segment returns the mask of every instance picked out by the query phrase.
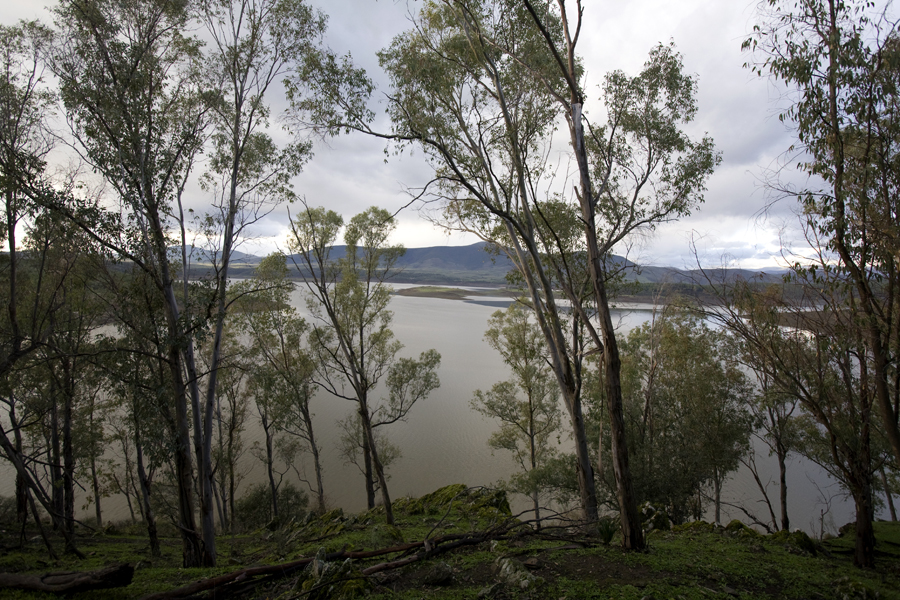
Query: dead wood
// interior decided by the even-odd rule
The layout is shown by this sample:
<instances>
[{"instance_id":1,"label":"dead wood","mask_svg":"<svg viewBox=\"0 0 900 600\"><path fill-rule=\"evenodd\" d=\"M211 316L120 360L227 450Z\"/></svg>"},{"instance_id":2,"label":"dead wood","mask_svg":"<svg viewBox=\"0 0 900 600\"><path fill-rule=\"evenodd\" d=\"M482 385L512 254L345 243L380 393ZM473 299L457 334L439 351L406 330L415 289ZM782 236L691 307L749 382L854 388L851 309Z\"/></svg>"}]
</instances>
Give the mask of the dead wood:
<instances>
[{"instance_id":1,"label":"dead wood","mask_svg":"<svg viewBox=\"0 0 900 600\"><path fill-rule=\"evenodd\" d=\"M350 559L358 560L391 554L399 554L419 549L420 551L407 557L374 565L362 570L361 575L366 576L379 572L397 568L444 553L459 547L478 544L486 541L505 538L511 527L502 527L491 531L474 534L452 534L377 550L367 551L341 551L325 554L324 561L329 562ZM253 579L258 578L270 581L273 577L282 578L287 577L305 567L316 558L308 557L285 563L247 568L189 584L173 590L151 594L141 598L141 600L174 600L188 597L210 590L216 590L216 597L226 597L218 594L227 593L232 587L253 585Z\"/></svg>"},{"instance_id":2,"label":"dead wood","mask_svg":"<svg viewBox=\"0 0 900 600\"><path fill-rule=\"evenodd\" d=\"M99 589L124 587L130 584L133 578L134 568L127 564L122 564L88 572L53 572L42 575L35 575L4 573L0 573L0 589L11 588L63 594Z\"/></svg>"}]
</instances>

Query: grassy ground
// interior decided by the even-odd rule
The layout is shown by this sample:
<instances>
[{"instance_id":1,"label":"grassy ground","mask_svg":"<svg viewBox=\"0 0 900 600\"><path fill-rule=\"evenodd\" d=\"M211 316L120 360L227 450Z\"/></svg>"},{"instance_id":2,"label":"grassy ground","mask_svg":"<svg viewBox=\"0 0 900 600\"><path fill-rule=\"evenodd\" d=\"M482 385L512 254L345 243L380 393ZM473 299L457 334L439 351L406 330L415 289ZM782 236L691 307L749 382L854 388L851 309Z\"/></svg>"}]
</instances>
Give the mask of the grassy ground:
<instances>
[{"instance_id":1,"label":"grassy ground","mask_svg":"<svg viewBox=\"0 0 900 600\"><path fill-rule=\"evenodd\" d=\"M397 526L385 526L380 508L360 515L344 515L338 511L281 529L265 529L241 536L222 536L218 541L220 567L213 569L181 569L179 540L165 538L162 558L151 558L145 537L112 531L78 538L86 560L67 557L51 562L38 539L30 539L23 549L16 547L14 534L4 530L0 550L0 572L37 573L65 570L89 570L124 561L136 566L134 581L128 588L78 593L71 598L96 600L136 598L249 566L281 563L331 552L355 552L391 547L434 538L438 549L490 529L497 539L474 543L395 569L387 569L363 578L361 571L374 565L413 555L416 550L359 560L313 561L313 565L239 589L217 588L214 598L313 598L362 597L384 599L543 598L562 599L601 598L644 599L775 598L820 599L867 598L900 599L900 523L877 523L877 568L862 571L852 566L853 539L840 538L814 543L801 534L762 536L735 524L723 529L699 522L670 531L651 531L648 551L637 554L621 551L614 538L610 545L564 529L545 530L541 536L511 524L503 495L451 486L419 499L400 499L396 505ZM0 597L14 599L47 598L51 595L0 589ZM506 583L497 583L506 574L513 573Z\"/></svg>"}]
</instances>

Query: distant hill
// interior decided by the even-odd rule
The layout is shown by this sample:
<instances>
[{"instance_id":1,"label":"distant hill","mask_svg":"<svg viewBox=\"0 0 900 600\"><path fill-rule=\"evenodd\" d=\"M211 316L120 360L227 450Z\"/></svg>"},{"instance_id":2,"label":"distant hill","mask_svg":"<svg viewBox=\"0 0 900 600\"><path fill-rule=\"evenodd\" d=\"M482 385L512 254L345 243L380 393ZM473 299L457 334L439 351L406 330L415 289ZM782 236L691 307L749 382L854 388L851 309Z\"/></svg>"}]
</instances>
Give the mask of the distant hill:
<instances>
[{"instance_id":1,"label":"distant hill","mask_svg":"<svg viewBox=\"0 0 900 600\"><path fill-rule=\"evenodd\" d=\"M400 283L483 286L500 286L506 283L506 274L514 267L505 255L494 256L485 250L486 243L480 242L466 246L442 246L419 248L407 248L405 255L398 261L399 273L391 280ZM707 281L699 270L683 270L672 267L640 266L622 257L612 256L613 262L624 266L626 280L646 284L700 285ZM768 283L782 283L781 273L775 272L762 272L744 269L709 269L706 273L719 282L723 277L730 282L740 278ZM249 277L262 257L236 252L232 262L233 277ZM192 254L196 271L202 269L205 263L211 262L205 252L195 249ZM345 253L345 245L332 247L331 257L335 259L343 257ZM299 256L288 256L288 266L292 265L294 260L300 265Z\"/></svg>"}]
</instances>

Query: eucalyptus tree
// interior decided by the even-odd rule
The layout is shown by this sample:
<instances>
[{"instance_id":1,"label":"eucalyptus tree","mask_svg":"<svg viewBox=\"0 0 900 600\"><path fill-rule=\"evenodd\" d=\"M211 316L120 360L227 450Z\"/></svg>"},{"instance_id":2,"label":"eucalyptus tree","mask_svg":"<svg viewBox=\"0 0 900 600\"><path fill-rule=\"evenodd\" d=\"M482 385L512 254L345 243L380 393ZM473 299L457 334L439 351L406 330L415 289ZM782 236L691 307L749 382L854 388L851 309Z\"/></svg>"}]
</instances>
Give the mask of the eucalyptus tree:
<instances>
[{"instance_id":1,"label":"eucalyptus tree","mask_svg":"<svg viewBox=\"0 0 900 600\"><path fill-rule=\"evenodd\" d=\"M618 352L608 306L606 257L634 231L687 214L701 200L704 183L718 159L710 139L692 141L681 129L696 113L696 81L682 73L680 58L670 47L656 47L642 73L633 78L617 72L608 76L602 89L609 121L605 127L591 127L592 134L586 141L583 124L583 74L576 53L583 7L577 1L575 22L570 22L565 3L542 2L537 9L528 1L437 0L424 3L413 30L401 35L379 56L393 83L386 102L395 127L388 133L375 132L369 124L373 116L364 102L374 86L346 60L332 56L310 71L312 77L293 87L312 86L323 95L320 102L294 102L307 119L334 130L349 127L421 147L433 165L435 177L424 192L444 201L446 225L471 231L508 249L523 278L547 343L575 439L578 477L585 519L597 520L597 503L581 405L581 353L567 348L569 336L556 307L557 285L572 306L593 345L603 356L617 477L625 545L635 549L643 546L639 517L630 484L622 418ZM568 123L580 173L574 200L543 188L553 135L560 118ZM543 207L545 198L561 201L580 228L577 249L586 255L588 279L570 262L572 246ZM314 78L315 72L342 73L339 86L333 76ZM589 311L598 311L600 331L594 330ZM584 283L588 284L590 303L585 302ZM554 255L561 260L546 262L545 257Z\"/></svg>"},{"instance_id":2,"label":"eucalyptus tree","mask_svg":"<svg viewBox=\"0 0 900 600\"><path fill-rule=\"evenodd\" d=\"M199 42L183 34L190 20L189 5L172 0L103 1L72 0L61 3L55 10L59 41L51 58L77 151L113 190L107 207L94 198L55 206L118 258L128 260L146 275L163 305L167 332L165 363L169 373L177 431L175 461L184 566L215 565L215 544L201 539L195 519L193 469L188 405L190 400L196 416L200 412L198 380L190 336L194 325L183 314L191 311L177 299L177 274L170 261L173 230L177 230L181 197L195 157L204 144L209 100L191 73L192 63L200 57Z\"/></svg>"},{"instance_id":3,"label":"eucalyptus tree","mask_svg":"<svg viewBox=\"0 0 900 600\"><path fill-rule=\"evenodd\" d=\"M226 290L232 253L248 229L281 202L291 198L290 179L299 173L311 153L311 143L294 141L279 149L268 132L270 111L266 96L273 86L305 60L305 55L318 52L318 42L325 28L325 17L303 0L200 0L199 9L213 43L203 70L209 80L208 85L218 96L211 104L213 132L210 169L202 181L214 197L214 211L208 222L214 227L208 232L215 256L215 283L213 336L203 411L194 411L195 441L201 485L201 508L205 544L213 543L212 496L213 474L211 455L216 388L227 303Z\"/></svg>"},{"instance_id":4,"label":"eucalyptus tree","mask_svg":"<svg viewBox=\"0 0 900 600\"><path fill-rule=\"evenodd\" d=\"M742 339L746 352L755 355L751 366L759 378L769 381L770 391L794 399L802 409L792 419L794 450L819 464L839 482L853 499L856 511L854 564L863 568L874 564L873 496L876 448L875 442L882 433L877 418L877 389L872 383L873 365L864 329L853 312L845 309L858 301L854 287L846 284L841 273L837 270L814 273L808 272L802 286L803 296L797 298L774 292L761 293L745 282L716 289L722 303L708 314Z\"/></svg>"},{"instance_id":5,"label":"eucalyptus tree","mask_svg":"<svg viewBox=\"0 0 900 600\"><path fill-rule=\"evenodd\" d=\"M388 308L392 292L386 281L396 272L396 264L404 251L403 247L390 245L387 240L395 226L394 218L387 211L373 207L353 217L346 225L336 212L304 205L303 210L293 217L290 247L296 254L292 257L304 278L309 310L312 315L310 339L316 383L334 396L355 402L363 435L366 472L367 502L371 508L374 504L374 480L378 482L388 524L393 524L393 512L383 463L380 458L374 428L405 420L411 407L440 385L436 371L440 363L440 356L434 349L421 353L418 359L396 357L402 347L390 328L393 314ZM342 227L344 231L345 252L341 258L333 258L334 244ZM387 388L387 398L379 402L375 395L376 388L383 379Z\"/></svg>"},{"instance_id":6,"label":"eucalyptus tree","mask_svg":"<svg viewBox=\"0 0 900 600\"><path fill-rule=\"evenodd\" d=\"M31 189L42 186L45 156L53 147L42 117L51 111L53 97L43 84L43 67L39 56L50 41L50 31L33 21L15 26L0 25L0 192L2 196L0 228L6 250L0 276L4 314L0 327L0 378L6 380L17 362L37 349L49 330L49 317L37 304L40 294L27 292L26 288L34 281L26 273L22 273L23 261L19 237L19 223L33 212L29 199ZM17 401L15 390L4 384L2 401L6 413L0 439L5 454L16 466L16 496L18 517L23 526L28 512L28 486L31 481L23 470L24 462L12 460L10 452L20 457L23 450L19 427L21 415L16 415Z\"/></svg>"},{"instance_id":7,"label":"eucalyptus tree","mask_svg":"<svg viewBox=\"0 0 900 600\"><path fill-rule=\"evenodd\" d=\"M316 509L324 513L325 505L320 448L313 425L313 412L309 406L314 394L313 376L314 366L307 344L308 324L290 303L290 296L295 286L290 280L286 257L281 253L268 256L259 264L253 278L235 290L243 295L238 321L240 329L249 337L250 344L248 350L251 369L269 372L278 382L272 404L274 417L278 428L299 441L312 457L315 482L308 482L310 490L315 495Z\"/></svg>"},{"instance_id":8,"label":"eucalyptus tree","mask_svg":"<svg viewBox=\"0 0 900 600\"><path fill-rule=\"evenodd\" d=\"M900 348L900 293L900 240L897 160L900 155L900 68L900 43L895 12L889 3L857 0L805 0L789 3L774 0L760 4L760 22L743 46L754 53L749 65L755 73L783 82L791 92L789 104L779 117L796 131L799 169L810 177L803 188L782 190L799 200L808 240L818 254L808 269L802 260L794 267L799 280L828 280L848 300L843 309L849 311L863 336L876 409L893 452L895 465L900 467L900 415L897 404L900 393L897 365Z\"/></svg>"},{"instance_id":9,"label":"eucalyptus tree","mask_svg":"<svg viewBox=\"0 0 900 600\"><path fill-rule=\"evenodd\" d=\"M724 331L712 329L693 315L668 309L630 331L622 345L623 362L622 377L629 447L633 458L632 467L638 500L665 506L673 522L680 523L690 517L703 518L703 493L710 488L716 522L721 522L721 491L725 478L740 466L740 461L749 451L752 421L747 405L754 391L747 377L732 358L732 345Z\"/></svg>"},{"instance_id":10,"label":"eucalyptus tree","mask_svg":"<svg viewBox=\"0 0 900 600\"><path fill-rule=\"evenodd\" d=\"M510 481L512 490L531 497L537 528L541 527L541 486L537 475L557 453L553 438L559 436L560 418L559 405L559 389L546 358L546 348L543 334L538 326L529 319L529 312L514 302L507 310L495 312L490 319L485 338L489 345L500 353L512 373L512 378L498 383L486 391L476 390L470 404L478 412L501 422L500 429L492 434L488 443L493 448L511 452L520 470Z\"/></svg>"}]
</instances>

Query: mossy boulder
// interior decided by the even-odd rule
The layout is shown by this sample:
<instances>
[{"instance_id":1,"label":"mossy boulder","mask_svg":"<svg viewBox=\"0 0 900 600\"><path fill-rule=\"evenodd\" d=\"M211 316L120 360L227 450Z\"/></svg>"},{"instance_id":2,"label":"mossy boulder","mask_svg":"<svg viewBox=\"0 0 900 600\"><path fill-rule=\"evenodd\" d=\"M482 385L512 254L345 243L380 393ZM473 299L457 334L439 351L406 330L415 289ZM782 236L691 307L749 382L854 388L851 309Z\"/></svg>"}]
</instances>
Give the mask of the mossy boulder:
<instances>
[{"instance_id":1,"label":"mossy boulder","mask_svg":"<svg viewBox=\"0 0 900 600\"><path fill-rule=\"evenodd\" d=\"M726 534L732 537L746 539L752 539L754 540L762 537L762 535L745 524L738 519L734 519L725 526L724 530Z\"/></svg>"},{"instance_id":2,"label":"mossy boulder","mask_svg":"<svg viewBox=\"0 0 900 600\"><path fill-rule=\"evenodd\" d=\"M691 533L711 533L716 531L716 525L714 524L703 521L695 521L673 526L672 531L676 533L684 532Z\"/></svg>"},{"instance_id":3,"label":"mossy boulder","mask_svg":"<svg viewBox=\"0 0 900 600\"><path fill-rule=\"evenodd\" d=\"M646 501L640 508L642 526L645 532L658 531L667 531L672 529L672 525L671 520L664 506L660 504L654 504Z\"/></svg>"},{"instance_id":4,"label":"mossy boulder","mask_svg":"<svg viewBox=\"0 0 900 600\"><path fill-rule=\"evenodd\" d=\"M447 505L456 498L467 491L467 486L463 484L453 484L438 489L417 499L409 498L400 499L394 503L394 508L405 512L410 515L435 514L442 510L446 510Z\"/></svg>"},{"instance_id":5,"label":"mossy boulder","mask_svg":"<svg viewBox=\"0 0 900 600\"><path fill-rule=\"evenodd\" d=\"M816 556L818 552L816 544L806 533L798 530L793 532L779 531L769 536L772 541L783 544L790 550L799 551L804 554L812 556Z\"/></svg>"},{"instance_id":6,"label":"mossy boulder","mask_svg":"<svg viewBox=\"0 0 900 600\"><path fill-rule=\"evenodd\" d=\"M494 518L498 516L511 516L511 511L505 491L480 488L469 488L463 484L453 484L438 489L417 499L405 498L397 500L394 504L395 510L401 510L410 515L435 515L445 512L454 501L459 508L483 518Z\"/></svg>"}]
</instances>

